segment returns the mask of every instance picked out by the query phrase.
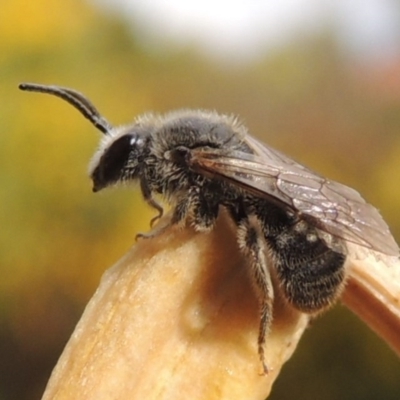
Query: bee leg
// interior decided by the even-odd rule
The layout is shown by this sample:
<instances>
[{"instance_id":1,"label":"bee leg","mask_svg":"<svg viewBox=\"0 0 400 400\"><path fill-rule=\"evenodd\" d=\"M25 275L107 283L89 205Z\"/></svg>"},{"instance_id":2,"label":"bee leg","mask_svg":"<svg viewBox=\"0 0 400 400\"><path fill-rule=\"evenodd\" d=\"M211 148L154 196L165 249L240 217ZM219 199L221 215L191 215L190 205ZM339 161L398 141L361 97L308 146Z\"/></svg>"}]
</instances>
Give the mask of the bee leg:
<instances>
[{"instance_id":1,"label":"bee leg","mask_svg":"<svg viewBox=\"0 0 400 400\"><path fill-rule=\"evenodd\" d=\"M164 232L169 227L173 225L182 225L189 218L191 224L197 232L209 232L214 226L218 215L219 207L218 203L212 202L208 199L204 198L202 191L195 186L188 190L188 194L175 205L171 219L164 225L155 229L148 233L139 233L135 238L152 238ZM150 196L146 199L149 204L158 209L157 206L161 209L159 216L155 217L152 221L158 219L162 214L162 209Z\"/></svg>"},{"instance_id":2,"label":"bee leg","mask_svg":"<svg viewBox=\"0 0 400 400\"><path fill-rule=\"evenodd\" d=\"M151 207L156 209L158 211L158 215L157 215L151 219L150 223L150 227L153 227L156 221L160 219L163 215L163 210L162 206L155 201L152 197L150 188L149 188L145 179L141 179L140 183L142 194L144 199ZM146 235L141 233L141 237L145 237Z\"/></svg>"},{"instance_id":3,"label":"bee leg","mask_svg":"<svg viewBox=\"0 0 400 400\"><path fill-rule=\"evenodd\" d=\"M274 295L271 277L268 268L265 241L258 219L253 215L239 223L238 230L238 241L240 248L245 256L249 261L253 283L259 296L260 306L260 322L258 338L258 351L263 370L263 374L267 374L269 370L265 360L265 355L264 351L266 342L266 338L269 333L272 321L272 308Z\"/></svg>"},{"instance_id":4,"label":"bee leg","mask_svg":"<svg viewBox=\"0 0 400 400\"><path fill-rule=\"evenodd\" d=\"M190 196L181 201L175 206L171 219L161 226L157 226L156 228L151 231L147 233L138 233L136 236L136 240L141 239L149 239L157 236L161 234L166 230L173 225L179 224L184 221L188 214L190 205ZM153 222L156 219L160 218L160 215L152 219ZM161 214L162 216L162 211Z\"/></svg>"},{"instance_id":5,"label":"bee leg","mask_svg":"<svg viewBox=\"0 0 400 400\"><path fill-rule=\"evenodd\" d=\"M163 216L163 208L152 198L148 198L150 199L146 199L147 203L158 211L158 215L157 215L150 220L150 227L152 228L156 222L157 221Z\"/></svg>"},{"instance_id":6,"label":"bee leg","mask_svg":"<svg viewBox=\"0 0 400 400\"><path fill-rule=\"evenodd\" d=\"M139 233L135 236L135 240L142 239L150 239L155 237L163 233L171 224L171 222L167 222L167 223L161 226L158 226L154 229L149 232L145 233Z\"/></svg>"},{"instance_id":7,"label":"bee leg","mask_svg":"<svg viewBox=\"0 0 400 400\"><path fill-rule=\"evenodd\" d=\"M191 205L193 212L192 220L191 222L193 226L197 232L207 232L211 231L214 227L218 216L219 210L219 204L203 197L203 196L196 192L193 196L191 200Z\"/></svg>"},{"instance_id":8,"label":"bee leg","mask_svg":"<svg viewBox=\"0 0 400 400\"><path fill-rule=\"evenodd\" d=\"M202 190L195 186L193 186L188 192L186 196L178 202L174 209L170 224L175 225L176 224L181 225L189 219L190 223L197 232L209 232L215 225L216 220L218 216L219 206L217 202L211 201L212 199L205 198Z\"/></svg>"}]
</instances>

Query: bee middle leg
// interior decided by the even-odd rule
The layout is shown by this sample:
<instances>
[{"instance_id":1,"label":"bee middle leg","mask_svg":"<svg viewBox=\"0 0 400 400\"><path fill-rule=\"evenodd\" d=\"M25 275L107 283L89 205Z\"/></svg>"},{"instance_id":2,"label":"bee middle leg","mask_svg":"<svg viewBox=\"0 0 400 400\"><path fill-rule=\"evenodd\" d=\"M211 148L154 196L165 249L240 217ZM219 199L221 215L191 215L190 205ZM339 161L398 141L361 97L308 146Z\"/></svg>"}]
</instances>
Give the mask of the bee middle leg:
<instances>
[{"instance_id":1,"label":"bee middle leg","mask_svg":"<svg viewBox=\"0 0 400 400\"><path fill-rule=\"evenodd\" d=\"M260 306L260 323L258 337L258 352L262 365L264 374L268 374L269 370L265 360L265 350L266 338L270 330L272 321L272 309L274 294L270 273L268 269L268 263L266 253L266 244L258 221L255 216L251 216L238 224L238 240L240 248L245 256L249 261L251 269L251 273L254 285L259 296Z\"/></svg>"}]
</instances>

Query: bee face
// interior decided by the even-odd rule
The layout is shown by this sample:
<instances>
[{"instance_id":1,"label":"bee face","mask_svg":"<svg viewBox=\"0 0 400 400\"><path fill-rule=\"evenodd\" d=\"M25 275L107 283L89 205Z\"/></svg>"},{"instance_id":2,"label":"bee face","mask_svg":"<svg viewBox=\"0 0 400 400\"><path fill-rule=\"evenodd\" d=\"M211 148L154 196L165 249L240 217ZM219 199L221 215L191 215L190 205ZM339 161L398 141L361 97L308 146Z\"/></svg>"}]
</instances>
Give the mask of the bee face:
<instances>
[{"instance_id":1,"label":"bee face","mask_svg":"<svg viewBox=\"0 0 400 400\"><path fill-rule=\"evenodd\" d=\"M268 369L264 356L264 348L272 320L274 292L279 289L290 305L303 312L316 313L332 304L340 294L346 279L346 262L348 242L388 256L399 257L399 249L386 224L375 208L367 203L355 190L324 178L279 152L261 143L247 133L247 129L234 118L212 112L187 110L160 116L148 115L138 119L130 126L115 129L80 92L65 88L32 84L21 84L20 89L54 94L72 104L105 135L100 148L93 158L89 170L95 192L119 182L138 181L145 201L158 211L160 218L163 209L154 199L154 194L161 194L172 206L171 224L183 223L188 220L197 231L208 231L214 227L221 207L225 208L236 225L239 246L246 258L260 301L261 316L257 350L266 373ZM278 279L276 286L272 283L271 268Z\"/></svg>"}]
</instances>

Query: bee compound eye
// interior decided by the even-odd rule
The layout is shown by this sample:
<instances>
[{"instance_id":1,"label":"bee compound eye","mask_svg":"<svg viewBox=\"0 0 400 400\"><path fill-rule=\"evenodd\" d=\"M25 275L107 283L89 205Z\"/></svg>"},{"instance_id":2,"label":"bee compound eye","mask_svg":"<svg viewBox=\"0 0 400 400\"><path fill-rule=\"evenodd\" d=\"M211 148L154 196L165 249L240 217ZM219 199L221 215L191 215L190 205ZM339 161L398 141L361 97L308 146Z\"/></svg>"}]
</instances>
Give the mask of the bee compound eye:
<instances>
[{"instance_id":1,"label":"bee compound eye","mask_svg":"<svg viewBox=\"0 0 400 400\"><path fill-rule=\"evenodd\" d=\"M128 134L117 139L105 152L101 158L99 164L95 170L94 176L96 176L98 183L101 187L105 187L119 180L123 174L124 169L130 157L132 149L131 142L133 138Z\"/></svg>"}]
</instances>

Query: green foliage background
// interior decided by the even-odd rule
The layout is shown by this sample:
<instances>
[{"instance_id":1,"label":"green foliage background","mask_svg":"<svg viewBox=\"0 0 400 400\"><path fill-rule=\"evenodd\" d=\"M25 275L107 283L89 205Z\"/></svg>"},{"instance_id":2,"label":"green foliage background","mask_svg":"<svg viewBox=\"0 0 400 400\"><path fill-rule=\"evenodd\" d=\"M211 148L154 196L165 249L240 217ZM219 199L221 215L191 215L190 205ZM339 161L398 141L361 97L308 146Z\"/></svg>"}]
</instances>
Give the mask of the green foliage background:
<instances>
[{"instance_id":1,"label":"green foliage background","mask_svg":"<svg viewBox=\"0 0 400 400\"><path fill-rule=\"evenodd\" d=\"M117 124L128 122L137 114L151 110L160 112L181 107L209 108L240 115L254 134L329 177L354 187L379 208L396 236L400 239L399 186L400 158L400 103L399 74L390 82L371 81L361 68L353 68L341 58L328 31L320 37L298 41L265 57L263 61L239 67L208 61L190 48L177 49L167 42L160 45L161 52L149 49L133 36L128 24L115 16L79 0L29 2L16 0L2 3L0 18L0 225L0 399L39 399L51 370L105 269L119 259L134 242L135 233L147 230L152 213L141 200L138 190L115 190L94 196L85 169L101 135L74 110L61 101L47 96L18 92L17 85L22 81L53 83L78 89L90 97L109 120ZM400 362L387 346L341 305L316 321L304 338L292 360L288 363L275 386L271 399L398 399L400 394Z\"/></svg>"}]
</instances>

